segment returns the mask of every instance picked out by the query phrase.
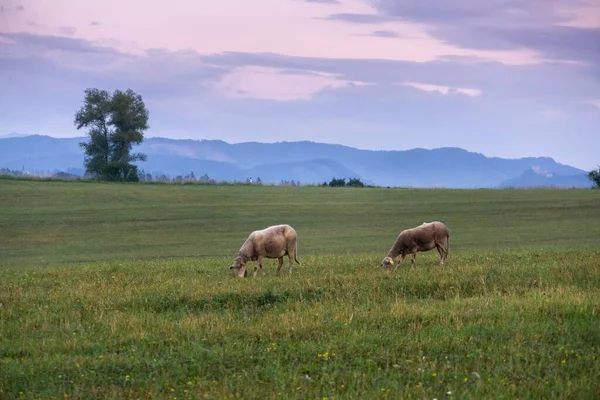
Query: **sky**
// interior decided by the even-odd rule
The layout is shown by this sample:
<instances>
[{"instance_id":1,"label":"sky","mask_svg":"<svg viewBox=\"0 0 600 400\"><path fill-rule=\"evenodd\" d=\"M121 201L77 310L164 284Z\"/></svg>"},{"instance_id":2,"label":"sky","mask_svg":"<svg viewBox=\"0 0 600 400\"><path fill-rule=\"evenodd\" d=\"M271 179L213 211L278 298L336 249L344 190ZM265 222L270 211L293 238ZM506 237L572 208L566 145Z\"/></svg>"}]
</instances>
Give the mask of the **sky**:
<instances>
[{"instance_id":1,"label":"sky","mask_svg":"<svg viewBox=\"0 0 600 400\"><path fill-rule=\"evenodd\" d=\"M363 149L400 150L415 148L459 147L489 156L509 158L544 156L590 171L600 165L600 0L270 0L173 0L166 2L143 0L0 0L0 136L17 133L70 137L86 135L73 125L74 113L81 107L85 89L92 87L111 91L130 88L141 95L151 115L146 137L218 139L233 143L252 141L270 142L307 140L328 143L338 143Z\"/></svg>"}]
</instances>

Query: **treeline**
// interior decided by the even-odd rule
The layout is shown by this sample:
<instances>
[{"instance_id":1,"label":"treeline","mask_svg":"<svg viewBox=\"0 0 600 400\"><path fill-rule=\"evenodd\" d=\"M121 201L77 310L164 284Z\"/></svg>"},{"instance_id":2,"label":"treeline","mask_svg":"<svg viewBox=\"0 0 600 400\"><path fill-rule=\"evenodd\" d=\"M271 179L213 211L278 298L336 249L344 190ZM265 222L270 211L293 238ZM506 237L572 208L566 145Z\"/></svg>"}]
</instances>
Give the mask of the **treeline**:
<instances>
[{"instance_id":1,"label":"treeline","mask_svg":"<svg viewBox=\"0 0 600 400\"><path fill-rule=\"evenodd\" d=\"M185 175L170 176L165 174L157 174L153 175L142 170L138 173L140 183L173 184L190 184L213 185L245 185L268 186L287 186L298 187L302 186L335 187L374 187L376 186L366 185L358 178L351 178L346 182L346 178L332 178L330 182L323 182L322 184L308 183L304 183L294 180L282 180L278 183L271 182L265 183L259 176L255 179L251 178L244 180L236 180L230 181L213 179L207 173L197 178L193 172ZM88 175L82 177L71 173L61 171L49 174L41 174L31 173L21 170L13 170L3 167L0 171L0 178L22 179L33 180L42 180L46 181L50 180L89 181L99 181L96 177Z\"/></svg>"},{"instance_id":2,"label":"treeline","mask_svg":"<svg viewBox=\"0 0 600 400\"><path fill-rule=\"evenodd\" d=\"M235 179L232 181L212 179L207 173L197 178L193 172L193 171L188 174L184 175L170 176L166 174L158 174L152 175L151 173L147 173L143 170L140 170L139 175L139 181L146 183L164 183L187 184L200 184L223 185L264 185L260 177L255 180L251 178L247 178L246 180L237 180Z\"/></svg>"},{"instance_id":3,"label":"treeline","mask_svg":"<svg viewBox=\"0 0 600 400\"><path fill-rule=\"evenodd\" d=\"M139 178L140 182L153 182L176 183L188 183L211 184L220 185L218 184L229 185L233 184L244 185L257 185L280 186L290 186L294 187L299 186L345 187L368 187L359 178L350 178L347 183L345 178L332 178L329 183L325 182L321 184L305 183L293 180L282 180L277 184L272 182L265 184L259 176L255 180L252 178L248 178L244 181L240 180L226 181L222 180L218 181L205 174L197 178L192 171L185 175L178 175L174 177L170 177L165 174L156 175L154 176L141 170L139 174Z\"/></svg>"},{"instance_id":4,"label":"treeline","mask_svg":"<svg viewBox=\"0 0 600 400\"><path fill-rule=\"evenodd\" d=\"M36 171L32 172L21 170L14 170L7 168L0 168L0 176L3 177L24 178L29 179L43 179L72 180L77 180L82 178L78 175L67 172L61 171L52 172L42 171Z\"/></svg>"},{"instance_id":5,"label":"treeline","mask_svg":"<svg viewBox=\"0 0 600 400\"><path fill-rule=\"evenodd\" d=\"M329 183L325 182L320 186L337 187L365 187L368 186L364 184L360 179L356 178L350 178L348 182L346 182L345 178L332 178L332 179Z\"/></svg>"}]
</instances>

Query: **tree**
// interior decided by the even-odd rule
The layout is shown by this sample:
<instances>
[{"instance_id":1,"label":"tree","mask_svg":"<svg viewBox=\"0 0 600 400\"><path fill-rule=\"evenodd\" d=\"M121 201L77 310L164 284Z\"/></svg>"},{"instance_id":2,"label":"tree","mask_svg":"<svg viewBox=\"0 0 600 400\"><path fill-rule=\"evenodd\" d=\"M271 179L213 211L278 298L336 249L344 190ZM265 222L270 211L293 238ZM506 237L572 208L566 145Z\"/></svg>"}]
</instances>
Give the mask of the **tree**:
<instances>
[{"instance_id":1,"label":"tree","mask_svg":"<svg viewBox=\"0 0 600 400\"><path fill-rule=\"evenodd\" d=\"M196 178L192 170L189 175L188 173L184 178L185 181L188 182L196 182Z\"/></svg>"},{"instance_id":2,"label":"tree","mask_svg":"<svg viewBox=\"0 0 600 400\"><path fill-rule=\"evenodd\" d=\"M216 181L215 180L210 178L208 174L205 173L204 175L199 178L198 182L203 183L216 183Z\"/></svg>"},{"instance_id":3,"label":"tree","mask_svg":"<svg viewBox=\"0 0 600 400\"><path fill-rule=\"evenodd\" d=\"M600 189L600 165L599 168L597 170L593 170L588 173L588 177L593 183L595 188L596 188Z\"/></svg>"},{"instance_id":4,"label":"tree","mask_svg":"<svg viewBox=\"0 0 600 400\"><path fill-rule=\"evenodd\" d=\"M329 182L329 186L332 187L342 187L346 186L346 183L345 178L341 178L337 179L335 178L331 178L333 179Z\"/></svg>"},{"instance_id":5,"label":"tree","mask_svg":"<svg viewBox=\"0 0 600 400\"><path fill-rule=\"evenodd\" d=\"M363 187L365 186L363 182L358 178L350 178L349 183L348 181L347 186L354 187Z\"/></svg>"},{"instance_id":6,"label":"tree","mask_svg":"<svg viewBox=\"0 0 600 400\"><path fill-rule=\"evenodd\" d=\"M141 153L131 154L132 145L143 143L143 132L149 128L148 124L149 114L141 96L130 89L124 92L116 89L112 95L107 91L89 87L85 92L84 103L80 110L76 112L74 122L78 130L85 127L89 138L88 142L81 142L80 145L85 151L84 165L87 173L101 180L116 181L139 181L137 167L132 162L146 160L146 155Z\"/></svg>"}]
</instances>

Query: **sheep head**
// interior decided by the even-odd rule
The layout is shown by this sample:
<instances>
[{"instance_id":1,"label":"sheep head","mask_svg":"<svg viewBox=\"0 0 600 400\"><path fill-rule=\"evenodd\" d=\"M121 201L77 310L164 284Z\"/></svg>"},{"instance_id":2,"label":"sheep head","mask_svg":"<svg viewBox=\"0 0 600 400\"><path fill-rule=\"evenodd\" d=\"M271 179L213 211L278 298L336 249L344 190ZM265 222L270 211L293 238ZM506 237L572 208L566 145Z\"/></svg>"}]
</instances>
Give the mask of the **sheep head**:
<instances>
[{"instance_id":1,"label":"sheep head","mask_svg":"<svg viewBox=\"0 0 600 400\"><path fill-rule=\"evenodd\" d=\"M394 260L390 257L386 257L382 260L381 265L389 274L394 264Z\"/></svg>"},{"instance_id":2,"label":"sheep head","mask_svg":"<svg viewBox=\"0 0 600 400\"><path fill-rule=\"evenodd\" d=\"M247 272L247 268L246 263L243 258L244 257L238 256L237 256L234 262L230 267L230 269L234 274L234 276L241 277L245 277Z\"/></svg>"}]
</instances>

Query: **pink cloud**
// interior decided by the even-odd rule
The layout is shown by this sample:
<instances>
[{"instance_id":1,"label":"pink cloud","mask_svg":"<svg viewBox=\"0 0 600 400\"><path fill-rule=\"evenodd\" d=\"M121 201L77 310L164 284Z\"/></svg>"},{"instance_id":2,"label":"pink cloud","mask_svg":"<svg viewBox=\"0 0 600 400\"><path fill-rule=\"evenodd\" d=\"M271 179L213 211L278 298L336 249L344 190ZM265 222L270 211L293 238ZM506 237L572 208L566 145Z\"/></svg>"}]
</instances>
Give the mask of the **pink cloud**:
<instances>
[{"instance_id":1,"label":"pink cloud","mask_svg":"<svg viewBox=\"0 0 600 400\"><path fill-rule=\"evenodd\" d=\"M333 74L315 73L310 75L284 72L275 68L257 67L250 66L236 69L231 73L223 77L215 86L218 92L223 96L229 98L246 98L263 99L283 101L308 100L316 93L326 88L339 88L362 85L362 82L354 82L338 79Z\"/></svg>"},{"instance_id":2,"label":"pink cloud","mask_svg":"<svg viewBox=\"0 0 600 400\"><path fill-rule=\"evenodd\" d=\"M559 24L563 26L569 26L581 28L600 28L600 4L595 0L589 0L587 4L577 6L573 9L566 11L571 15L571 19L569 21Z\"/></svg>"},{"instance_id":3,"label":"pink cloud","mask_svg":"<svg viewBox=\"0 0 600 400\"><path fill-rule=\"evenodd\" d=\"M438 92L444 95L453 94L463 94L472 97L476 97L482 94L482 91L478 89L457 87L454 87L438 85L421 83L410 82L402 83L402 85L413 87L425 91L434 92Z\"/></svg>"}]
</instances>

